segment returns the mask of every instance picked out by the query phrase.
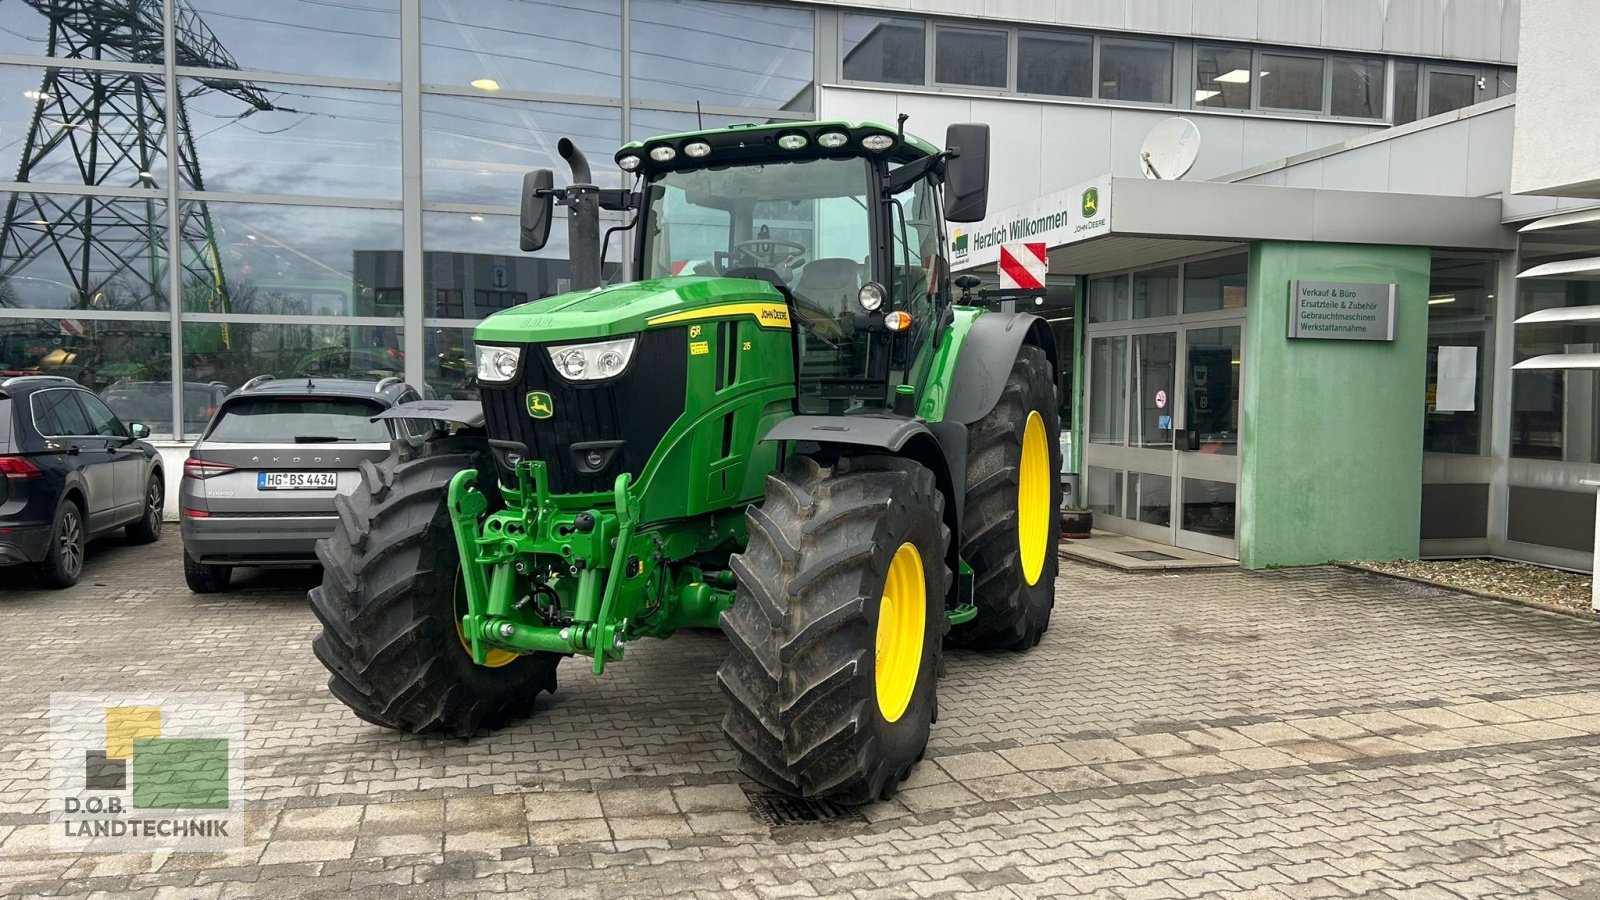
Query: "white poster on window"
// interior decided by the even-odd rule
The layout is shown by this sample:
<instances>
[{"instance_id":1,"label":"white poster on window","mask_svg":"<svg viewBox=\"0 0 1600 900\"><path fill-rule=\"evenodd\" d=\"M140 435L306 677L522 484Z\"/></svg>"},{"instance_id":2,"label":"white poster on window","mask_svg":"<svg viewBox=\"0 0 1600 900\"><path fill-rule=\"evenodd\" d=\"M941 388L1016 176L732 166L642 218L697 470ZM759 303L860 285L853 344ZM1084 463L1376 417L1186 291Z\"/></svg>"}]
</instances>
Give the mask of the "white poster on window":
<instances>
[{"instance_id":1,"label":"white poster on window","mask_svg":"<svg viewBox=\"0 0 1600 900\"><path fill-rule=\"evenodd\" d=\"M1435 412L1471 411L1475 410L1475 395L1477 371L1477 348L1470 346L1442 346L1438 348Z\"/></svg>"}]
</instances>

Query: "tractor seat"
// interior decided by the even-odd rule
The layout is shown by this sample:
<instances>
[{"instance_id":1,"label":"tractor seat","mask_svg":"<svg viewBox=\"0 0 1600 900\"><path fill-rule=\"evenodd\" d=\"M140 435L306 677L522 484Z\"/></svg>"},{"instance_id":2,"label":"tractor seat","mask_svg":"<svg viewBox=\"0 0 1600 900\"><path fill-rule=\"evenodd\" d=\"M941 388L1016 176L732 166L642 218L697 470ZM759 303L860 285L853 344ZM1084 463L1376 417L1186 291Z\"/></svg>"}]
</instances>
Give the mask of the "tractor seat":
<instances>
[{"instance_id":1,"label":"tractor seat","mask_svg":"<svg viewBox=\"0 0 1600 900\"><path fill-rule=\"evenodd\" d=\"M814 310L823 311L828 318L837 319L853 310L861 285L861 265L854 260L846 258L818 258L804 265L792 291Z\"/></svg>"}]
</instances>

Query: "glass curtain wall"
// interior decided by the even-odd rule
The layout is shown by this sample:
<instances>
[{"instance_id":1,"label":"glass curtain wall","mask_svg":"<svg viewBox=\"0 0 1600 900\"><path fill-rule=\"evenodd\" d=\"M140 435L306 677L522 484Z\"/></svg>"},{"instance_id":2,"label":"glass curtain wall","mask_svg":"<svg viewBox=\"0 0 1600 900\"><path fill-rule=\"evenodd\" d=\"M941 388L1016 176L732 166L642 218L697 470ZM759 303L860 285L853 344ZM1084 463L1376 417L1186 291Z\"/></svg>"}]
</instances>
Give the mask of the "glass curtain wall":
<instances>
[{"instance_id":1,"label":"glass curtain wall","mask_svg":"<svg viewBox=\"0 0 1600 900\"><path fill-rule=\"evenodd\" d=\"M515 246L515 209L522 172L544 165L566 178L555 143L570 136L586 151L602 184L624 183L609 157L626 138L740 122L812 118L815 104L814 15L803 7L715 0L232 0L105 0L85 16L49 13L50 5L16 4L0 37L0 375L58 373L98 391L118 413L166 438L193 439L221 396L254 375L404 377L432 396L471 394L471 327L488 313L563 290L569 285L564 222L541 253L523 254ZM620 274L627 241L612 240L609 273ZM420 172L406 172L407 147L420 147ZM420 98L414 114L402 102L409 84ZM408 177L420 177L421 193L407 193Z\"/></svg>"}]
</instances>

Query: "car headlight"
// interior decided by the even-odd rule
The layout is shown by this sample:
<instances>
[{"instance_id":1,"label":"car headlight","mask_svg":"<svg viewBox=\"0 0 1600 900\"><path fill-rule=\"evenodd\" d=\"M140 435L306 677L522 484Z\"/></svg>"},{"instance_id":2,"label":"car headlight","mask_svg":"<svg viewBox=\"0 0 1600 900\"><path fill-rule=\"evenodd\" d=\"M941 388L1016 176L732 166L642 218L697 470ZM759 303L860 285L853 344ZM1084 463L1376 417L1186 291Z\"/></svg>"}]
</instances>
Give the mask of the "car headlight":
<instances>
[{"instance_id":1,"label":"car headlight","mask_svg":"<svg viewBox=\"0 0 1600 900\"><path fill-rule=\"evenodd\" d=\"M481 344L476 346L477 356L476 374L479 381L486 383L502 383L511 381L516 375L519 367L521 351L521 347L494 346Z\"/></svg>"},{"instance_id":2,"label":"car headlight","mask_svg":"<svg viewBox=\"0 0 1600 900\"><path fill-rule=\"evenodd\" d=\"M588 381L608 379L622 374L629 364L636 342L634 336L621 339L588 343L551 346L547 348L551 360L559 374L571 381Z\"/></svg>"}]
</instances>

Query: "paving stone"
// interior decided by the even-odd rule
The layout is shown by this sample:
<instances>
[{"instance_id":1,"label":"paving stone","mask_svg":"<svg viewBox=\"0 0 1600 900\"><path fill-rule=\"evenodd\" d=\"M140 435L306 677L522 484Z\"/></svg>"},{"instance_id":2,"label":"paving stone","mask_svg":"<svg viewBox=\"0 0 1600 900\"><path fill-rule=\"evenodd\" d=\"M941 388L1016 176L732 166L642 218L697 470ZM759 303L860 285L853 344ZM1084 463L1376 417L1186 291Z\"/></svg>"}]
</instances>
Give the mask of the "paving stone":
<instances>
[{"instance_id":1,"label":"paving stone","mask_svg":"<svg viewBox=\"0 0 1600 900\"><path fill-rule=\"evenodd\" d=\"M994 752L979 752L940 757L936 760L936 764L950 775L951 779L958 782L981 777L1011 773L1017 770L1001 754Z\"/></svg>"},{"instance_id":2,"label":"paving stone","mask_svg":"<svg viewBox=\"0 0 1600 900\"><path fill-rule=\"evenodd\" d=\"M1076 759L1054 744L1037 744L1023 747L1000 750L1000 755L1016 769L1025 772L1063 768L1078 764Z\"/></svg>"}]
</instances>

